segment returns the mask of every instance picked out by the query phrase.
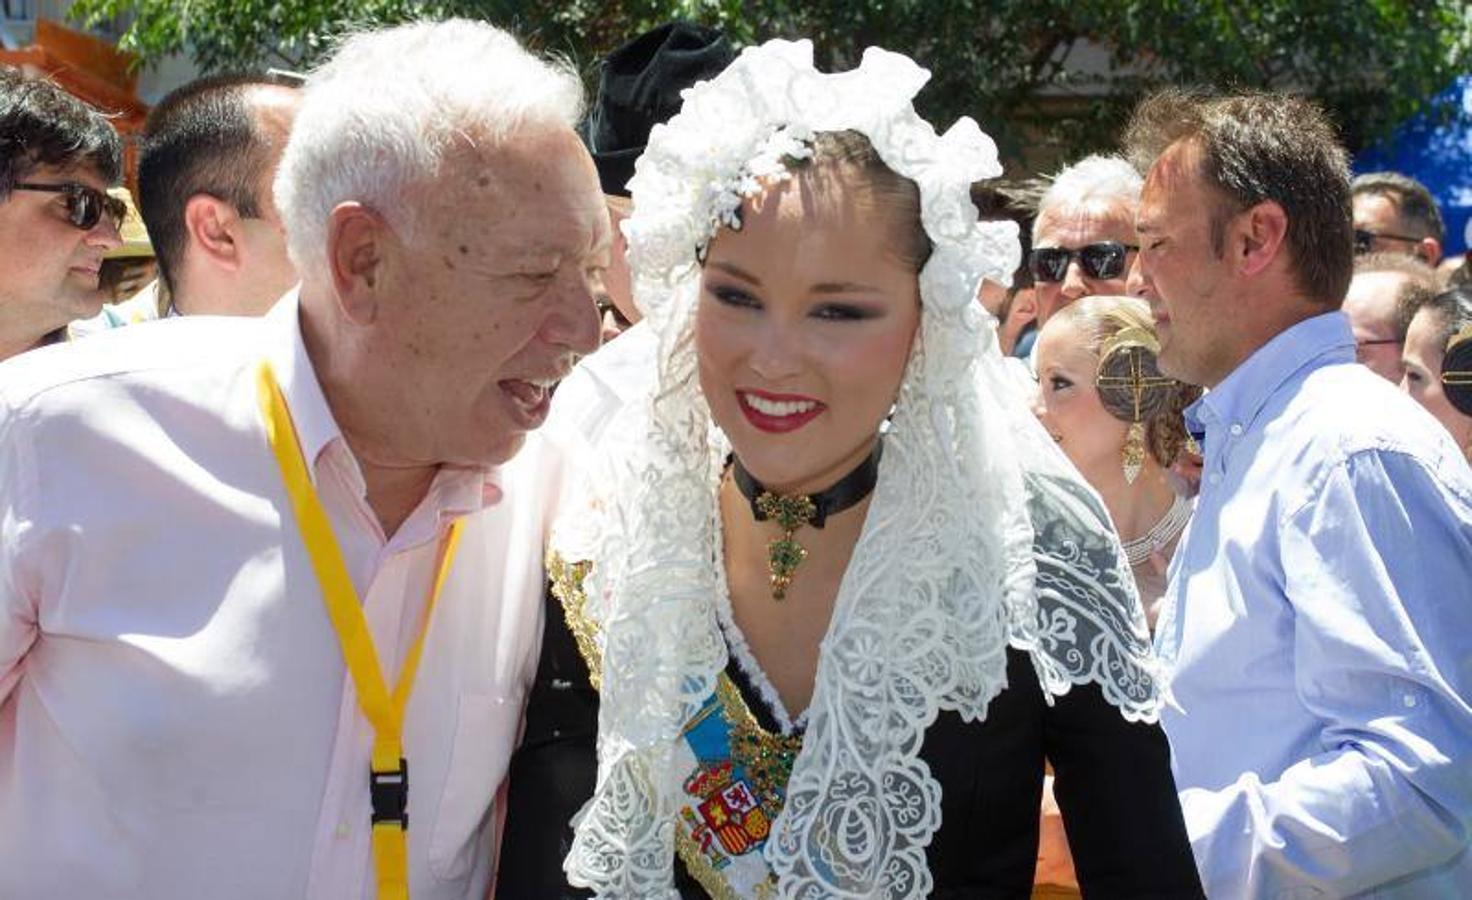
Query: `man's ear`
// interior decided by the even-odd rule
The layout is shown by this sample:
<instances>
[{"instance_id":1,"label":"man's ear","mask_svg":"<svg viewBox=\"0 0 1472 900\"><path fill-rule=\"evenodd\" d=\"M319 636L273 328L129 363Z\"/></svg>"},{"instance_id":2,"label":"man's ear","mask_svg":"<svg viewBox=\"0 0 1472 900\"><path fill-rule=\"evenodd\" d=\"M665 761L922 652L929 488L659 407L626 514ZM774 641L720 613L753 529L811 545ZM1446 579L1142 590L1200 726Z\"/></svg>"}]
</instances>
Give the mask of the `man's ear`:
<instances>
[{"instance_id":1,"label":"man's ear","mask_svg":"<svg viewBox=\"0 0 1472 900\"><path fill-rule=\"evenodd\" d=\"M1038 309L1036 289L1032 286L1015 290L1008 311L1008 319L1035 320L1038 315Z\"/></svg>"},{"instance_id":2,"label":"man's ear","mask_svg":"<svg viewBox=\"0 0 1472 900\"><path fill-rule=\"evenodd\" d=\"M1238 256L1236 263L1239 272L1244 275L1256 275L1266 269L1279 257L1286 239L1288 220L1285 210L1275 201L1267 200L1248 208L1234 218L1228 247Z\"/></svg>"},{"instance_id":3,"label":"man's ear","mask_svg":"<svg viewBox=\"0 0 1472 900\"><path fill-rule=\"evenodd\" d=\"M328 218L326 240L329 266L339 304L348 320L358 325L369 325L375 320L385 285L384 254L391 232L389 226L375 210L358 202L343 202L333 209Z\"/></svg>"},{"instance_id":4,"label":"man's ear","mask_svg":"<svg viewBox=\"0 0 1472 900\"><path fill-rule=\"evenodd\" d=\"M1416 248L1416 254L1433 268L1440 264L1443 254L1443 249L1440 242L1431 236L1422 239Z\"/></svg>"},{"instance_id":5,"label":"man's ear","mask_svg":"<svg viewBox=\"0 0 1472 900\"><path fill-rule=\"evenodd\" d=\"M191 196L186 202L184 210L184 223L188 236L189 249L185 253L197 253L202 259L215 266L237 273L243 264L239 234L240 215L233 205L210 195L201 193Z\"/></svg>"}]
</instances>

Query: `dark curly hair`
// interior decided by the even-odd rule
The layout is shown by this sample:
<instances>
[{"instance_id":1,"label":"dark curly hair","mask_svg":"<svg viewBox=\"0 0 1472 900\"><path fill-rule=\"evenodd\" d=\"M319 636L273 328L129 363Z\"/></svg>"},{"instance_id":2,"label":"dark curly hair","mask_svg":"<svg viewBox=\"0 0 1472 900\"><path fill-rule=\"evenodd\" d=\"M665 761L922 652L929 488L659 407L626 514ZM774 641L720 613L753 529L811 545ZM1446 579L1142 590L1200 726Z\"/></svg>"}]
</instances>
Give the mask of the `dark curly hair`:
<instances>
[{"instance_id":1,"label":"dark curly hair","mask_svg":"<svg viewBox=\"0 0 1472 900\"><path fill-rule=\"evenodd\" d=\"M49 80L27 76L18 69L0 65L0 201L7 199L14 185L24 180L40 166L68 169L80 166L92 169L104 182L113 183L120 178L122 167L122 144L118 134L104 116Z\"/></svg>"}]
</instances>

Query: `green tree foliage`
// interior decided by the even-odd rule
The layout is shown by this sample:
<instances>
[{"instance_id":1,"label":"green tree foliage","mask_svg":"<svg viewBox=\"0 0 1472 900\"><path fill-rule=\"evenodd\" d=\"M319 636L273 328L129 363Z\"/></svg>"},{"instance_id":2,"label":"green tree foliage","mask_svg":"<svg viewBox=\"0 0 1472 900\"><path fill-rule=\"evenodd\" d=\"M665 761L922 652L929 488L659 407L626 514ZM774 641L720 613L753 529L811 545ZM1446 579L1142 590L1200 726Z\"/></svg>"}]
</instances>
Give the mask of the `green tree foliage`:
<instances>
[{"instance_id":1,"label":"green tree foliage","mask_svg":"<svg viewBox=\"0 0 1472 900\"><path fill-rule=\"evenodd\" d=\"M1472 65L1472 14L1461 0L1017 0L474 0L77 0L72 14L85 22L125 16L132 23L122 44L148 61L182 50L207 71L267 64L307 66L330 50L334 36L360 25L459 15L488 20L513 29L535 45L573 58L592 79L598 57L628 38L675 16L724 27L739 45L778 36L813 38L820 66L838 70L855 64L863 48L875 44L908 53L932 70L935 77L920 99L923 111L941 123L969 113L1002 139L1005 155L1035 163L1112 145L1129 109L1142 93L1164 84L1285 89L1308 93L1333 111L1352 149L1383 135Z\"/></svg>"}]
</instances>

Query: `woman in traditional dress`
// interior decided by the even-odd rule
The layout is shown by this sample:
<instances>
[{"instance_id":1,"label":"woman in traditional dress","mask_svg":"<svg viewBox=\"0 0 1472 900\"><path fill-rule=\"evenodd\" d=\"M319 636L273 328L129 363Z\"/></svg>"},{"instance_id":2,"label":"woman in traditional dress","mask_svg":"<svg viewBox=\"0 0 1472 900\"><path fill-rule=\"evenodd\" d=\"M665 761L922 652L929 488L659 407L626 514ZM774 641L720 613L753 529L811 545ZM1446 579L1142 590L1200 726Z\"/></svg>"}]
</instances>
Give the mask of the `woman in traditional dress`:
<instances>
[{"instance_id":1,"label":"woman in traditional dress","mask_svg":"<svg viewBox=\"0 0 1472 900\"><path fill-rule=\"evenodd\" d=\"M969 119L939 137L911 106L928 75L907 58L871 48L857 70L829 76L814 71L808 43L773 42L747 51L721 75L690 90L679 116L654 131L631 184L635 210L625 226L637 302L659 343L644 402L627 405L580 468L554 531L548 565L563 618L600 692L596 789L578 819L566 868L569 882L608 897L1027 897L1032 884L1045 760L1051 761L1081 884L1088 897L1199 897L1200 891L1156 718L1158 695L1142 610L1102 507L1032 417L997 354L993 325L973 300L982 275L1004 280L1018 265L1015 225L978 223L969 185L1000 173L994 146ZM515 865L546 844L547 815L528 814L548 786L579 774L515 766L504 859ZM540 721L557 711L531 703L529 741L562 733Z\"/></svg>"},{"instance_id":2,"label":"woman in traditional dress","mask_svg":"<svg viewBox=\"0 0 1472 900\"><path fill-rule=\"evenodd\" d=\"M1159 344L1147 302L1137 298L1099 296L1082 299L1059 310L1039 334L1037 357L1039 388L1034 410L1048 432L1103 500L1122 542L1152 631L1166 583L1166 568L1193 509L1190 500L1173 490L1168 471L1189 441L1181 412L1201 391L1160 374L1156 362Z\"/></svg>"}]
</instances>

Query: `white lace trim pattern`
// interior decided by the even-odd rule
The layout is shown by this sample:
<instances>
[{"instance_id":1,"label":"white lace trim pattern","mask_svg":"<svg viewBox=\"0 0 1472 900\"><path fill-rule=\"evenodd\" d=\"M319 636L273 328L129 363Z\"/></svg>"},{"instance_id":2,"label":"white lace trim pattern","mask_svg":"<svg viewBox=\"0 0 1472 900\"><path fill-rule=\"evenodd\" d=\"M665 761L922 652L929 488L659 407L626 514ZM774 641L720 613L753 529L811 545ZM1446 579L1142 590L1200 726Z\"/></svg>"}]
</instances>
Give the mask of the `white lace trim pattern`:
<instances>
[{"instance_id":1,"label":"white lace trim pattern","mask_svg":"<svg viewBox=\"0 0 1472 900\"><path fill-rule=\"evenodd\" d=\"M1024 468L1072 482L1078 478L1017 395L997 353L994 325L973 298L983 275L1005 283L1019 260L1015 225L979 223L969 197L970 183L1001 174L994 145L969 118L939 136L910 103L929 75L907 58L870 47L858 69L828 76L813 70L810 43L775 41L746 51L724 73L687 91L681 113L653 132L630 184L636 211L624 224L638 304L659 338L658 381L649 399L607 430L616 437L581 483L592 504L552 538L565 557L591 559L588 612L601 626L604 643L597 789L580 817L566 866L570 881L607 897L673 897L674 824L680 792L669 760L682 728L711 694L729 656L717 613L725 572L712 552L723 443L698 387L692 327L699 285L698 250L737 207L720 206L804 134L852 129L865 133L888 166L919 185L923 225L935 248L920 276L922 320L903 379L868 516L842 581L820 657L804 742L765 852L784 897L920 897L933 887L924 852L940 823L940 787L918 755L925 731L943 708L977 721L1004 684L1008 642L1032 650L1037 663L1045 690L1059 694L1081 679L1099 680L1112 700L1146 718L1150 701L1118 680L1120 656L1101 645L1073 643L1039 614L1033 586L1044 573L1035 561ZM1081 607L1114 604L1115 595L1075 598ZM1125 568L1133 615L1144 622Z\"/></svg>"}]
</instances>

